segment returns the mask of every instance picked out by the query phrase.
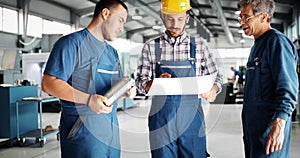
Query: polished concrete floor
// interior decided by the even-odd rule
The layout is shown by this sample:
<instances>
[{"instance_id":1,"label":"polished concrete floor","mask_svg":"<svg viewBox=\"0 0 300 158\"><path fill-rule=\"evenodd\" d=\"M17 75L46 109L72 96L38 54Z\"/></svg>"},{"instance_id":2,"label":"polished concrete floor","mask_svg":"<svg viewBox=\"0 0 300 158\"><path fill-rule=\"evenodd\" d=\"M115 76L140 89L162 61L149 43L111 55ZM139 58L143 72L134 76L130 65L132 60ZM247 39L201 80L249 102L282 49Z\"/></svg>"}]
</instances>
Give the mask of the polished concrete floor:
<instances>
[{"instance_id":1,"label":"polished concrete floor","mask_svg":"<svg viewBox=\"0 0 300 158\"><path fill-rule=\"evenodd\" d=\"M236 158L244 158L243 151L241 120L240 116L242 104L212 104L204 103L204 109L206 117L207 137L208 151L211 155L212 158L221 158L225 157ZM118 111L118 114L120 126L121 144L122 148L121 155L122 158L150 158L148 135L147 128L147 117L149 109L150 100L144 100L140 101L135 101L135 108L130 108L124 111ZM39 144L35 144L34 140L28 140L23 147L12 147L0 149L0 158L47 158L60 157L60 146L54 135L48 137L44 147L39 147ZM293 134L291 140L291 158L299 158L300 152L300 123L293 123ZM43 125L51 125L57 128L59 119L59 113L43 113Z\"/></svg>"}]
</instances>

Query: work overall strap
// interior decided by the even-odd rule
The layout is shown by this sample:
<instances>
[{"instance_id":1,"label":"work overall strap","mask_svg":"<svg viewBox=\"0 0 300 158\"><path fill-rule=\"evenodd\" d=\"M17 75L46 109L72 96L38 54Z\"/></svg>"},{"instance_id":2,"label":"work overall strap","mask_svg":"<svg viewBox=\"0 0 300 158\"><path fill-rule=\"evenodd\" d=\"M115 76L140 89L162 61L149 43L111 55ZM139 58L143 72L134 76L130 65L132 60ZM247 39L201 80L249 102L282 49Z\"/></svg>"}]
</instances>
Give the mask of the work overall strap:
<instances>
[{"instance_id":1,"label":"work overall strap","mask_svg":"<svg viewBox=\"0 0 300 158\"><path fill-rule=\"evenodd\" d=\"M160 46L160 38L161 37L157 38L153 41L155 41L155 51L154 49L156 61L160 61L161 57L162 49ZM196 57L196 52L195 37L191 36L190 39L190 59L195 59ZM193 64L193 68L196 69L194 62Z\"/></svg>"}]
</instances>

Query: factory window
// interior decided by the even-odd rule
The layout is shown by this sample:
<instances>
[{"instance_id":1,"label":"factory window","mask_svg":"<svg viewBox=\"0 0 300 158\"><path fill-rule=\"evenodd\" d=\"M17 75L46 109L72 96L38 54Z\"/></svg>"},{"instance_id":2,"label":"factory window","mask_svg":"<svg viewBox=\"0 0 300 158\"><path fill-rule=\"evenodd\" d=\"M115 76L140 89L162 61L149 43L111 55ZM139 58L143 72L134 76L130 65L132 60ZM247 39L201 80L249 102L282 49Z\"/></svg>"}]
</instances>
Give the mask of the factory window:
<instances>
[{"instance_id":1,"label":"factory window","mask_svg":"<svg viewBox=\"0 0 300 158\"><path fill-rule=\"evenodd\" d=\"M288 26L287 27L286 34L288 38L292 41L293 41L293 33L294 35L293 30L294 23Z\"/></svg>"},{"instance_id":2,"label":"factory window","mask_svg":"<svg viewBox=\"0 0 300 158\"><path fill-rule=\"evenodd\" d=\"M28 20L27 35L32 36L42 37L42 30L43 32L42 28L43 24L42 25L43 21L42 18L36 16L30 15L29 14Z\"/></svg>"},{"instance_id":3,"label":"factory window","mask_svg":"<svg viewBox=\"0 0 300 158\"><path fill-rule=\"evenodd\" d=\"M17 34L18 32L18 12L14 10L3 8L3 14L2 12L3 16L1 17L3 17L2 22L3 22L2 26L3 24L3 31Z\"/></svg>"},{"instance_id":4,"label":"factory window","mask_svg":"<svg viewBox=\"0 0 300 158\"><path fill-rule=\"evenodd\" d=\"M38 38L42 37L42 18L36 16L30 15L28 15L28 19L26 35L36 37L40 37ZM19 20L19 33L22 34L23 34L24 30L24 25L23 27L24 22L23 19L23 15L24 14L20 13Z\"/></svg>"},{"instance_id":5,"label":"factory window","mask_svg":"<svg viewBox=\"0 0 300 158\"><path fill-rule=\"evenodd\" d=\"M70 25L68 25L61 23L53 21L45 20L43 20L43 33L46 34L61 34L65 35L71 33L72 31L72 30Z\"/></svg>"},{"instance_id":6,"label":"factory window","mask_svg":"<svg viewBox=\"0 0 300 158\"><path fill-rule=\"evenodd\" d=\"M298 38L300 41L300 11L298 14Z\"/></svg>"},{"instance_id":7,"label":"factory window","mask_svg":"<svg viewBox=\"0 0 300 158\"><path fill-rule=\"evenodd\" d=\"M297 38L297 28L295 22L293 25L292 23L291 30L291 36L292 34L291 40L294 42Z\"/></svg>"},{"instance_id":8,"label":"factory window","mask_svg":"<svg viewBox=\"0 0 300 158\"><path fill-rule=\"evenodd\" d=\"M3 13L2 15L3 10L1 6L0 8L0 29L2 32L3 28Z\"/></svg>"}]
</instances>

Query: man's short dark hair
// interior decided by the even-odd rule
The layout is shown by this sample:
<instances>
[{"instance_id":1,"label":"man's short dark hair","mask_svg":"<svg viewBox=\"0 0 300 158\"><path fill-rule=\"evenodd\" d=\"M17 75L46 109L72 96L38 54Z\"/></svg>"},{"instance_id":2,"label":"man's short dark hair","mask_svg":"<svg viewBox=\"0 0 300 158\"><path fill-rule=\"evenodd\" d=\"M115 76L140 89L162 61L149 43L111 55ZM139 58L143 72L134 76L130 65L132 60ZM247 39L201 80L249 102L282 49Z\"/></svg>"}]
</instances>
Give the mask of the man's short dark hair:
<instances>
[{"instance_id":1,"label":"man's short dark hair","mask_svg":"<svg viewBox=\"0 0 300 158\"><path fill-rule=\"evenodd\" d=\"M98 16L100 12L102 12L103 9L106 8L110 9L111 8L117 7L118 5L122 5L126 10L128 13L128 9L125 3L121 0L100 0L96 5L95 9L94 10L93 18L99 17Z\"/></svg>"}]
</instances>

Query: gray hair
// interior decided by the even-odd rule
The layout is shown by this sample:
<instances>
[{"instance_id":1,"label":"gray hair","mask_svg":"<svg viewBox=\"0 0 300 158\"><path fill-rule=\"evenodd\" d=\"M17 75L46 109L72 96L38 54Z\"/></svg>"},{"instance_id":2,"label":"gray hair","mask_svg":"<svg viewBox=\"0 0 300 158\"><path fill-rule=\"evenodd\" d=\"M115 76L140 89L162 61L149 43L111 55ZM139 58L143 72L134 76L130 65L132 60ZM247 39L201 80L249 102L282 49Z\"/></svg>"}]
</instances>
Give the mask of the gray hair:
<instances>
[{"instance_id":1,"label":"gray hair","mask_svg":"<svg viewBox=\"0 0 300 158\"><path fill-rule=\"evenodd\" d=\"M272 22L270 21L272 20L275 9L275 2L272 0L240 0L239 4L242 8L243 7L247 5L252 5L253 7L253 11L254 15L255 15L259 13L267 13L268 15L268 22Z\"/></svg>"}]
</instances>

